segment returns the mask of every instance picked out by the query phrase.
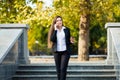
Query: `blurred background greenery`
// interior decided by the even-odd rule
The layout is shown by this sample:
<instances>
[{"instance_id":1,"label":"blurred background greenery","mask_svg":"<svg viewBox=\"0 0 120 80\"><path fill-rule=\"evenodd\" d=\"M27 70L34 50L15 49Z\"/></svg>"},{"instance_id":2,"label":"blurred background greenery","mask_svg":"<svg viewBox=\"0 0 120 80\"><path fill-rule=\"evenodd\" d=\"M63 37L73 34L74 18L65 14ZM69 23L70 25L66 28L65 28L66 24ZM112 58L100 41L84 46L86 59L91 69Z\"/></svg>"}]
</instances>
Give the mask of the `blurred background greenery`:
<instances>
[{"instance_id":1,"label":"blurred background greenery","mask_svg":"<svg viewBox=\"0 0 120 80\"><path fill-rule=\"evenodd\" d=\"M83 0L53 0L52 6L44 6L44 1L40 0L0 0L0 24L7 23L15 23L28 24L30 27L28 31L28 45L30 52L31 55L50 55L52 54L50 49L47 48L47 37L49 29L53 19L56 15L59 15L63 17L63 19L64 25L71 29L71 35L72 36L75 38L75 42L72 46L73 54L78 54L78 41L79 31L79 27L81 12L82 11L80 7L81 7L80 2ZM107 41L106 43L107 38L106 35L107 35L105 27L104 28L105 23L110 22L119 22L120 20L120 0L90 0L90 24L89 28L90 30L89 49L89 53L92 54L106 54L106 53ZM35 5L33 7L27 4Z\"/></svg>"}]
</instances>

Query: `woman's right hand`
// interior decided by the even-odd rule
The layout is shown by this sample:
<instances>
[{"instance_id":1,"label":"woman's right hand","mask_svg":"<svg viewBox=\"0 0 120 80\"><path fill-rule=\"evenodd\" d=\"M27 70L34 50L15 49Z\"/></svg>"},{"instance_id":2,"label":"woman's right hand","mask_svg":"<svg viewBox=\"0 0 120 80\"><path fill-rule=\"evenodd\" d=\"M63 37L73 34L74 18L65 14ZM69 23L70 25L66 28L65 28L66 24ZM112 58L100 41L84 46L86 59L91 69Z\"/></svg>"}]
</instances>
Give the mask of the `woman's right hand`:
<instances>
[{"instance_id":1,"label":"woman's right hand","mask_svg":"<svg viewBox=\"0 0 120 80\"><path fill-rule=\"evenodd\" d=\"M54 26L54 30L58 30L56 23Z\"/></svg>"}]
</instances>

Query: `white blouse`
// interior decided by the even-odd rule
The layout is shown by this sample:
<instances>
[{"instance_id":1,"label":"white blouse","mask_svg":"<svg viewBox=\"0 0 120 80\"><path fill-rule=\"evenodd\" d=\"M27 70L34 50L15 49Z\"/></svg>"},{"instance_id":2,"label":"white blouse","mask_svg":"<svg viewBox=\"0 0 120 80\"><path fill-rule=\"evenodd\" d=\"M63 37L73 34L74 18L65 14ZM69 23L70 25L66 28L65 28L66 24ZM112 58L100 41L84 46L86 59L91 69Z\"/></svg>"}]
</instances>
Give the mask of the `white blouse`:
<instances>
[{"instance_id":1,"label":"white blouse","mask_svg":"<svg viewBox=\"0 0 120 80\"><path fill-rule=\"evenodd\" d=\"M61 30L61 31L57 29L57 51L65 51L66 50L66 46L65 35L64 31L65 27L63 26Z\"/></svg>"}]
</instances>

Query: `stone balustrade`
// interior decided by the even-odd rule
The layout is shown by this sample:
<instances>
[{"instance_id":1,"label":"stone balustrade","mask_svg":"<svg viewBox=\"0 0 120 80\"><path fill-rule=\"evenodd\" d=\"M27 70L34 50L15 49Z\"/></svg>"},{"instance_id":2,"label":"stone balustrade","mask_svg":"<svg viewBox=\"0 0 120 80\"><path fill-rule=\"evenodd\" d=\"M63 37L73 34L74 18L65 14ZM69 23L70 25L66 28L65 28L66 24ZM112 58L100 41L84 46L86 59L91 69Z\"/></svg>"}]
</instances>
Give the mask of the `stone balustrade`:
<instances>
[{"instance_id":1,"label":"stone balustrade","mask_svg":"<svg viewBox=\"0 0 120 80\"><path fill-rule=\"evenodd\" d=\"M28 64L29 62L27 43L27 33L28 25L24 24L0 24L0 80L11 80L12 74L13 76L18 66L18 64Z\"/></svg>"}]
</instances>

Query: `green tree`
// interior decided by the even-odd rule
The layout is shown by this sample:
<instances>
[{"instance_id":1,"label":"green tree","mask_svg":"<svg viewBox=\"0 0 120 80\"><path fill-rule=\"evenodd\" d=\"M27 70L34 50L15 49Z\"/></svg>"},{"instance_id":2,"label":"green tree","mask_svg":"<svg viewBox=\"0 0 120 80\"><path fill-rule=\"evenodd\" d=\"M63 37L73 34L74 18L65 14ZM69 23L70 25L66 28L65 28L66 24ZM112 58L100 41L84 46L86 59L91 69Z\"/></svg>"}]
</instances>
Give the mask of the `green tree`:
<instances>
[{"instance_id":1,"label":"green tree","mask_svg":"<svg viewBox=\"0 0 120 80\"><path fill-rule=\"evenodd\" d=\"M71 32L71 37L72 35L75 39L75 42L72 46L73 53L71 54L75 54L78 53L78 37L79 29L78 24L79 26L79 20L81 20L77 17L80 17L79 12L80 14L79 7L80 7L78 3L79 3L79 0L73 0L75 1L69 0L54 0L53 7L54 7L53 11L54 10L53 16L59 15L63 17L63 21L64 25L65 26L69 28L70 28Z\"/></svg>"},{"instance_id":2,"label":"green tree","mask_svg":"<svg viewBox=\"0 0 120 80\"><path fill-rule=\"evenodd\" d=\"M74 53L78 53L79 55L79 59L82 60L88 60L88 51L89 47L93 47L91 48L94 49L106 48L106 30L104 27L105 23L108 22L119 22L120 20L120 9L119 4L120 6L120 1L118 0L73 0L54 0L53 7L51 8L49 7L43 8L43 2L38 0L27 0L29 2L26 2L26 0L2 0L0 2L0 14L2 14L0 17L0 23L15 23L28 24L30 27L28 31L28 43L29 49L33 52L35 52L36 48L36 46L35 41L39 41L38 45L39 49L39 51L50 53L48 49L47 48L47 37L48 31L52 22L53 18L57 15L58 15L62 16L64 21L64 25L70 28L71 32L71 36L75 37L75 43L73 47ZM28 6L28 3L31 3L37 5L33 8L29 6ZM83 31L86 34L82 34ZM84 44L81 42L85 42ZM77 49L81 47L81 49ZM85 26L84 24L85 22Z\"/></svg>"},{"instance_id":3,"label":"green tree","mask_svg":"<svg viewBox=\"0 0 120 80\"><path fill-rule=\"evenodd\" d=\"M116 15L119 15L119 7L120 1L112 0L80 0L75 0L74 2L70 0L54 0L55 14L53 15L61 15L65 20L65 25L69 24L68 25L72 31L72 33L75 29L75 34L73 36L77 37L76 39L78 39L78 34L79 31L79 42L78 44L79 50L78 48L79 59L84 61L89 59L88 54L89 47L91 47L91 46L96 49L99 48L105 48L106 46L106 29L104 27L105 23L108 22L119 20L119 16ZM80 32L78 28L78 27L79 23L80 25ZM68 23L72 23L75 25L70 24ZM75 27L72 26L76 25L75 26ZM80 20L79 18L80 16ZM74 29L72 29L73 27ZM76 31L78 31L77 33Z\"/></svg>"},{"instance_id":4,"label":"green tree","mask_svg":"<svg viewBox=\"0 0 120 80\"><path fill-rule=\"evenodd\" d=\"M80 27L79 34L79 38L78 49L79 47L78 52L78 58L80 61L89 60L89 53L88 55L89 51L88 53L89 45L89 30L90 24L89 26L90 22L90 9L91 5L90 4L90 0L81 0L80 5L81 16L80 19L80 24L79 29Z\"/></svg>"},{"instance_id":5,"label":"green tree","mask_svg":"<svg viewBox=\"0 0 120 80\"><path fill-rule=\"evenodd\" d=\"M118 12L120 9L118 6L120 5L120 1L114 0L105 0L107 1L101 0L96 0L98 1L91 0L91 4L93 5L91 8L91 12L90 19L91 23L90 21L90 47L92 47L92 49L106 49L107 45L106 47L107 42L105 41L107 41L106 38L107 40L106 33L107 35L106 30L104 26L106 22L118 22L118 21L115 16L118 15L120 15L120 13ZM119 16L116 17L119 18Z\"/></svg>"}]
</instances>

